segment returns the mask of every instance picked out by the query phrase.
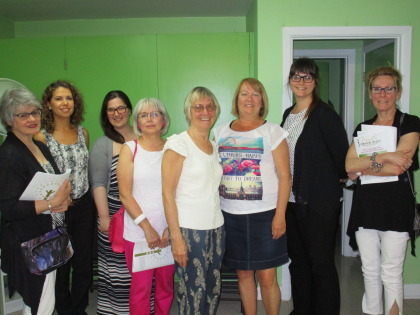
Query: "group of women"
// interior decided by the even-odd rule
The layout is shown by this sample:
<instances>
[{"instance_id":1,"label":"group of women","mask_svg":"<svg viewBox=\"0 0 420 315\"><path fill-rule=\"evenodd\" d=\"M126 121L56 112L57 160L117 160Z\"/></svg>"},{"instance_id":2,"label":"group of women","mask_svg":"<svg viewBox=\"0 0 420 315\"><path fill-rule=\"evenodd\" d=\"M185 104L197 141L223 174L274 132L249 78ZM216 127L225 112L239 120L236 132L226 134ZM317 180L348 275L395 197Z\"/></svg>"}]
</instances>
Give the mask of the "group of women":
<instances>
[{"instance_id":1,"label":"group of women","mask_svg":"<svg viewBox=\"0 0 420 315\"><path fill-rule=\"evenodd\" d=\"M343 183L349 176L356 184L348 231L352 247L360 250L365 286L362 308L365 314L383 314L382 290L384 286L386 314L402 314L402 270L408 238L413 240L414 198L409 184L414 170L418 169L417 149L419 140L420 122L416 116L401 113L396 106L401 93L401 74L392 67L381 67L369 75L367 85L377 115L363 124L394 126L399 132L396 152L376 153L369 157L358 157L353 143L348 150L347 133L338 114L318 97L319 73L313 59L299 58L291 66L288 83L293 93L295 104L285 111L281 126L266 121L269 102L264 86L257 79L247 78L239 83L232 102L232 112L236 119L214 129L214 140L209 140L209 133L220 112L220 105L212 92L204 87L196 87L188 93L183 108L189 129L164 140L170 121L164 105L156 98L141 99L134 108L124 91L111 91L105 96L100 113L100 122L105 134L96 141L88 157L88 131L80 126L83 115L83 101L75 87L67 81L57 81L46 88L41 105L32 93L24 90L10 90L2 97L0 111L1 122L7 127L8 135L0 149L0 205L2 213L2 269L9 274L9 289L21 293L28 314L51 314L55 306L59 314L85 314L91 277L92 234L94 217L91 189L98 213L98 314L169 314L174 294L173 276L175 272L180 280L176 297L179 314L216 314L221 288L221 264L237 271L240 295L246 315L257 313L257 278L266 314L279 314L281 295L277 279L277 267L290 261L293 307L292 314L340 314L340 289L334 258L335 236L338 224ZM75 253L70 263L44 276L32 275L25 267L18 244L51 230L64 215ZM71 168L70 182L66 181L51 200L21 201L19 197L36 171L61 173ZM133 255L135 243L143 240L151 250L171 246L175 264L133 273ZM107 236L112 216L124 205L124 253L114 253ZM364 175L385 176L398 175L396 182L362 185L359 178ZM73 267L71 286L68 278ZM88 164L91 183L89 187Z\"/></svg>"}]
</instances>

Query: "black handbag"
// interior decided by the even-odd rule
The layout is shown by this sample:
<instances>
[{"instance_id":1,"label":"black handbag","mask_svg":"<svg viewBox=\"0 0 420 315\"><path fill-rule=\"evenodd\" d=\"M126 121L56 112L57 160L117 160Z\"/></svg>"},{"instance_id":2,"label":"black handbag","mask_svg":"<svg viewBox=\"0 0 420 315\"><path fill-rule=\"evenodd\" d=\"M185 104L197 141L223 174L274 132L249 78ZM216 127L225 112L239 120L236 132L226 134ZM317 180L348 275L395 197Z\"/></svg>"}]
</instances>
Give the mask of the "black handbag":
<instances>
[{"instance_id":1,"label":"black handbag","mask_svg":"<svg viewBox=\"0 0 420 315\"><path fill-rule=\"evenodd\" d=\"M31 273L38 275L45 275L68 262L73 255L74 252L69 235L67 231L66 227L61 226L43 235L22 243L21 244L21 248L23 253L26 266Z\"/></svg>"}]
</instances>

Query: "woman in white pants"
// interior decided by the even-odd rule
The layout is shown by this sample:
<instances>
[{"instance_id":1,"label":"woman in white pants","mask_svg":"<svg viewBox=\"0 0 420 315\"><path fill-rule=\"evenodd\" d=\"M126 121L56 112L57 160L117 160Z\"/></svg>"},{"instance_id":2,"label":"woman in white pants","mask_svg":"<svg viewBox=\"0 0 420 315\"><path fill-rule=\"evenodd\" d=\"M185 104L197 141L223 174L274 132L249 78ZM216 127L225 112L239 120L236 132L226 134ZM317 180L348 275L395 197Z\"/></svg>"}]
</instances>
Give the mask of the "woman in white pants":
<instances>
[{"instance_id":1,"label":"woman in white pants","mask_svg":"<svg viewBox=\"0 0 420 315\"><path fill-rule=\"evenodd\" d=\"M403 314L403 279L402 275L407 243L410 238L414 242L413 222L414 218L414 199L410 184L413 180L412 171L419 169L418 154L418 148L420 128L420 121L418 117L403 113L397 109L396 103L401 95L401 74L394 67L382 67L373 71L367 78L367 88L373 105L377 111L377 115L357 126L354 136L361 130L361 124L370 125L393 126L397 128L397 147L395 152L375 152L368 156L359 157L356 151L355 144L351 145L346 158L346 169L351 179L357 180L347 234L350 238L350 245L355 249L359 249L361 257L365 288L365 293L363 297L362 307L364 314L383 314L383 295L385 299L385 314ZM360 175L389 176L398 176L398 181L362 185L359 179Z\"/></svg>"}]
</instances>

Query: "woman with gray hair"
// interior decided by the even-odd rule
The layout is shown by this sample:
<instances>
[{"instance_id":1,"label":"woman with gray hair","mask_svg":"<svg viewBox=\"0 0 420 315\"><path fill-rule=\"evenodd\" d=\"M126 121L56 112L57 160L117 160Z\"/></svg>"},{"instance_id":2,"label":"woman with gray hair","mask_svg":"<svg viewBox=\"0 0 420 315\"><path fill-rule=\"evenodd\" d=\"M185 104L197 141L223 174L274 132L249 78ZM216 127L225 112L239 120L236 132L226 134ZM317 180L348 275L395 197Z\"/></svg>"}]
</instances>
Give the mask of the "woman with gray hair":
<instances>
[{"instance_id":1,"label":"woman with gray hair","mask_svg":"<svg viewBox=\"0 0 420 315\"><path fill-rule=\"evenodd\" d=\"M219 303L221 284L220 271L225 245L224 219L221 211L218 188L222 174L222 168L220 164L215 143L208 139L209 132L220 112L220 107L216 98L211 91L203 87L196 87L189 92L184 103L184 112L190 128L178 135L171 136L165 145L162 166L163 196L166 216L170 230L172 250L176 265L176 272L180 280L177 298L178 314L215 314Z\"/></svg>"},{"instance_id":2,"label":"woman with gray hair","mask_svg":"<svg viewBox=\"0 0 420 315\"><path fill-rule=\"evenodd\" d=\"M174 264L167 266L133 273L133 254L135 243L146 240L150 249L163 248L168 246L169 233L164 212L162 198L161 163L165 141L162 137L167 131L169 124L169 117L163 104L157 98L143 98L137 104L133 112L133 127L135 132L139 137L135 140L127 142L121 147L117 169L117 178L119 186L120 200L125 208L124 221L124 250L128 269L132 276L129 303L130 314L149 314L153 277L155 278L154 307L156 314L169 314L173 298L173 284Z\"/></svg>"},{"instance_id":3,"label":"woman with gray hair","mask_svg":"<svg viewBox=\"0 0 420 315\"><path fill-rule=\"evenodd\" d=\"M43 143L33 140L33 136L40 130L41 122L41 106L35 95L24 89L13 89L5 92L0 102L0 120L8 132L7 137L0 148L0 198L2 242L1 247L2 252L1 269L8 274L8 284L10 296L16 291L22 296L25 305L23 314L53 314L55 302L54 290L56 275L55 270L45 275L37 275L30 273L25 264L23 255L19 244L40 236L63 224L63 212L67 210L70 199L70 182L66 180L51 200L22 201L20 197L32 179L36 172L43 172L59 174L59 170L49 150Z\"/></svg>"}]
</instances>

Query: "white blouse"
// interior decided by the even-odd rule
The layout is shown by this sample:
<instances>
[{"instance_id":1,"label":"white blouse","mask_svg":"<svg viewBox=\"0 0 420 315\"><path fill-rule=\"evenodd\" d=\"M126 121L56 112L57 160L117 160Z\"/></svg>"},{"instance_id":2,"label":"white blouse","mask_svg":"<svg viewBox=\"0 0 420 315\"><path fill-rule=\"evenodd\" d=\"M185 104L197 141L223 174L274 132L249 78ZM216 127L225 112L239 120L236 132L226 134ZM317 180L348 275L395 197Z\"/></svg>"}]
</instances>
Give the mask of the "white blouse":
<instances>
[{"instance_id":1,"label":"white blouse","mask_svg":"<svg viewBox=\"0 0 420 315\"><path fill-rule=\"evenodd\" d=\"M218 189L222 175L222 168L220 164L215 144L212 140L213 154L207 154L197 147L186 131L180 134L169 137L164 147L164 151L169 149L185 157L182 171L177 188L175 201L177 206L180 227L198 230L208 230L218 228L224 224L224 219L221 211L220 204L219 193Z\"/></svg>"}]
</instances>

